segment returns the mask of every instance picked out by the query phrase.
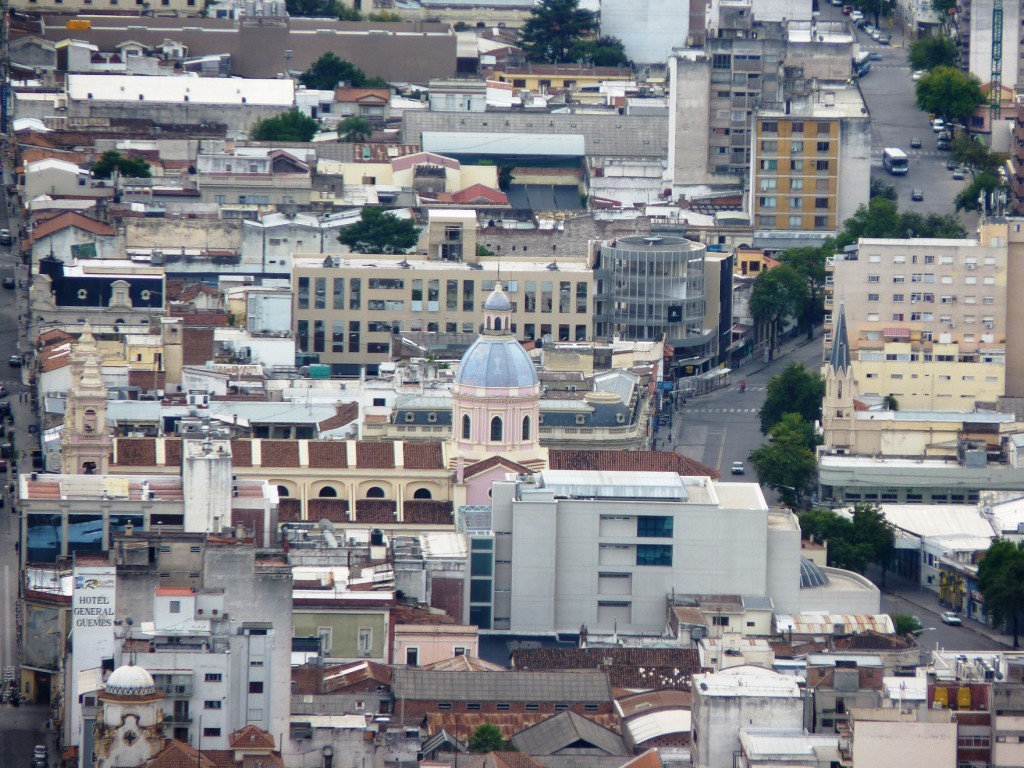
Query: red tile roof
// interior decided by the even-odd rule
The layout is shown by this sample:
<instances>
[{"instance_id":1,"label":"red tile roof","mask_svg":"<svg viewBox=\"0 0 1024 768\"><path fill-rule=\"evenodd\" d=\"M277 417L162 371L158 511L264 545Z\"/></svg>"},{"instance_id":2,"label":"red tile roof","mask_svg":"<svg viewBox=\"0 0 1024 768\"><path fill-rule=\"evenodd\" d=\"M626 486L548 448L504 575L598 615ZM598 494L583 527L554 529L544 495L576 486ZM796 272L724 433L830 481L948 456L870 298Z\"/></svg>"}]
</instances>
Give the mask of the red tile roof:
<instances>
[{"instance_id":1,"label":"red tile roof","mask_svg":"<svg viewBox=\"0 0 1024 768\"><path fill-rule=\"evenodd\" d=\"M351 402L337 406L337 410L336 414L318 423L318 427L319 431L324 432L342 427L358 419L359 415L359 407L357 402Z\"/></svg>"},{"instance_id":2,"label":"red tile roof","mask_svg":"<svg viewBox=\"0 0 1024 768\"><path fill-rule=\"evenodd\" d=\"M308 441L308 461L310 469L340 469L347 468L347 444L341 441L321 440L321 441Z\"/></svg>"},{"instance_id":3,"label":"red tile roof","mask_svg":"<svg viewBox=\"0 0 1024 768\"><path fill-rule=\"evenodd\" d=\"M396 501L388 499L357 499L355 521L362 523L396 523L395 509Z\"/></svg>"},{"instance_id":4,"label":"red tile roof","mask_svg":"<svg viewBox=\"0 0 1024 768\"><path fill-rule=\"evenodd\" d=\"M613 687L635 690L646 690L658 688L688 688L692 674L701 670L698 652L694 649L684 648L556 648L516 649L512 655L512 665L520 671L598 669L608 672L610 682Z\"/></svg>"},{"instance_id":5,"label":"red tile roof","mask_svg":"<svg viewBox=\"0 0 1024 768\"><path fill-rule=\"evenodd\" d=\"M314 522L325 519L335 523L342 523L349 522L349 503L347 499L329 498L312 498L307 501L307 519Z\"/></svg>"},{"instance_id":6,"label":"red tile roof","mask_svg":"<svg viewBox=\"0 0 1024 768\"><path fill-rule=\"evenodd\" d=\"M156 442L154 438L133 438L121 437L116 440L114 445L115 459L114 464L122 466L156 466Z\"/></svg>"},{"instance_id":7,"label":"red tile roof","mask_svg":"<svg viewBox=\"0 0 1024 768\"><path fill-rule=\"evenodd\" d=\"M395 465L394 446L391 442L380 442L358 441L356 447L357 467L361 469L393 469Z\"/></svg>"},{"instance_id":8,"label":"red tile roof","mask_svg":"<svg viewBox=\"0 0 1024 768\"><path fill-rule=\"evenodd\" d=\"M173 739L166 744L163 750L145 764L145 768L217 768L214 762L189 745Z\"/></svg>"},{"instance_id":9,"label":"red tile roof","mask_svg":"<svg viewBox=\"0 0 1024 768\"><path fill-rule=\"evenodd\" d=\"M34 243L50 235L63 230L69 227L73 227L87 231L98 236L114 236L116 232L115 228L109 224L104 223L75 212L71 211L56 216L34 227L28 238L29 243Z\"/></svg>"},{"instance_id":10,"label":"red tile roof","mask_svg":"<svg viewBox=\"0 0 1024 768\"><path fill-rule=\"evenodd\" d=\"M403 521L407 523L432 524L450 525L454 523L452 501L417 499L409 499L403 502Z\"/></svg>"},{"instance_id":11,"label":"red tile roof","mask_svg":"<svg viewBox=\"0 0 1024 768\"><path fill-rule=\"evenodd\" d=\"M721 475L716 469L697 461L673 452L645 451L597 451L562 449L551 449L549 453L549 468L560 470L585 471L591 470L604 471L625 471L674 472L684 476L707 476L717 480Z\"/></svg>"},{"instance_id":12,"label":"red tile roof","mask_svg":"<svg viewBox=\"0 0 1024 768\"><path fill-rule=\"evenodd\" d=\"M268 468L299 468L299 443L294 440L265 440L260 441L261 462L260 466Z\"/></svg>"},{"instance_id":13,"label":"red tile roof","mask_svg":"<svg viewBox=\"0 0 1024 768\"><path fill-rule=\"evenodd\" d=\"M425 470L444 469L443 452L441 442L414 443L406 442L403 446L403 461L405 469Z\"/></svg>"},{"instance_id":14,"label":"red tile roof","mask_svg":"<svg viewBox=\"0 0 1024 768\"><path fill-rule=\"evenodd\" d=\"M507 468L510 472L514 472L518 474L533 474L532 470L525 466L503 456L493 456L465 467L464 472L464 477L469 478L499 466Z\"/></svg>"},{"instance_id":15,"label":"red tile roof","mask_svg":"<svg viewBox=\"0 0 1024 768\"><path fill-rule=\"evenodd\" d=\"M424 625L456 625L456 620L444 613L435 613L413 606L397 603L392 609L393 624Z\"/></svg>"},{"instance_id":16,"label":"red tile roof","mask_svg":"<svg viewBox=\"0 0 1024 768\"><path fill-rule=\"evenodd\" d=\"M272 735L266 731L254 725L250 724L240 729L235 731L229 735L229 746L233 749L252 749L257 748L274 749L275 745L274 739Z\"/></svg>"},{"instance_id":17,"label":"red tile roof","mask_svg":"<svg viewBox=\"0 0 1024 768\"><path fill-rule=\"evenodd\" d=\"M368 103L374 102L387 104L390 100L390 90L387 88L366 88L340 87L335 89L335 101L339 103L349 103L353 102Z\"/></svg>"},{"instance_id":18,"label":"red tile roof","mask_svg":"<svg viewBox=\"0 0 1024 768\"><path fill-rule=\"evenodd\" d=\"M485 203L501 205L508 205L509 203L507 195L499 190L491 188L479 183L478 183L445 196L452 202L463 204L480 203Z\"/></svg>"}]
</instances>

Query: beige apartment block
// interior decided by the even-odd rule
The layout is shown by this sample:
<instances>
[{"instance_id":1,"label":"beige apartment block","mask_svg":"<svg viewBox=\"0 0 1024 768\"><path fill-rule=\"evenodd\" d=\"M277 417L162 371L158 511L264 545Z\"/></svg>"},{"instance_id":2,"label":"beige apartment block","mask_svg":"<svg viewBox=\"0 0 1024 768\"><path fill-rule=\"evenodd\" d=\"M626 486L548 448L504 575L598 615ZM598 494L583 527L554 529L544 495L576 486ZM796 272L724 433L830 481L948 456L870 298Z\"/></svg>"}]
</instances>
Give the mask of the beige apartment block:
<instances>
[{"instance_id":1,"label":"beige apartment block","mask_svg":"<svg viewBox=\"0 0 1024 768\"><path fill-rule=\"evenodd\" d=\"M831 351L833 323L840 306L844 306L851 357L860 396L894 397L899 410L972 412L978 403L992 403L1004 394L1006 383L1007 325L1007 223L984 224L978 240L906 239L864 239L827 262L825 310L825 358Z\"/></svg>"},{"instance_id":2,"label":"beige apartment block","mask_svg":"<svg viewBox=\"0 0 1024 768\"><path fill-rule=\"evenodd\" d=\"M1008 296L1013 298L1022 296L1021 288L1024 284L1024 219L1010 219L1006 226L1008 247L1005 269ZM1024 332L1009 333L1006 344L1006 396L1019 398L1024 397ZM1006 327L1012 329L1024 329L1024 301L1008 301L1005 311Z\"/></svg>"}]
</instances>

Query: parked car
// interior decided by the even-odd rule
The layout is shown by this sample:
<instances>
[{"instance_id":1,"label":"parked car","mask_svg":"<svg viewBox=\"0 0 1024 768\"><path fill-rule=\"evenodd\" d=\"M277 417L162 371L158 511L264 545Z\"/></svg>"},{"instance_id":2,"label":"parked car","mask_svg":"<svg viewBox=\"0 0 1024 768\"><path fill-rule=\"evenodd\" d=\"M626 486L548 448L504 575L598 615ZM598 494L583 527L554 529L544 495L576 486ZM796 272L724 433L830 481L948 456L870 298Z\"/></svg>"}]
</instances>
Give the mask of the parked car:
<instances>
[{"instance_id":1,"label":"parked car","mask_svg":"<svg viewBox=\"0 0 1024 768\"><path fill-rule=\"evenodd\" d=\"M948 171L949 170L951 171L957 169L957 161L951 157L947 162L946 166Z\"/></svg>"},{"instance_id":2,"label":"parked car","mask_svg":"<svg viewBox=\"0 0 1024 768\"><path fill-rule=\"evenodd\" d=\"M962 167L957 167L953 172L952 176L954 180L965 180L965 169Z\"/></svg>"},{"instance_id":3,"label":"parked car","mask_svg":"<svg viewBox=\"0 0 1024 768\"><path fill-rule=\"evenodd\" d=\"M22 367L23 361L20 355L11 355L8 362L9 366L18 368Z\"/></svg>"},{"instance_id":4,"label":"parked car","mask_svg":"<svg viewBox=\"0 0 1024 768\"><path fill-rule=\"evenodd\" d=\"M891 41L891 36L882 32L877 39L877 41L880 45L884 45L886 46L890 45Z\"/></svg>"},{"instance_id":5,"label":"parked car","mask_svg":"<svg viewBox=\"0 0 1024 768\"><path fill-rule=\"evenodd\" d=\"M5 245L11 245L14 241L14 237L9 229L3 228L5 229L0 229L0 244Z\"/></svg>"},{"instance_id":6,"label":"parked car","mask_svg":"<svg viewBox=\"0 0 1024 768\"><path fill-rule=\"evenodd\" d=\"M922 146L922 140L918 137L913 137L910 142L910 147L914 149L920 149Z\"/></svg>"},{"instance_id":7,"label":"parked car","mask_svg":"<svg viewBox=\"0 0 1024 768\"><path fill-rule=\"evenodd\" d=\"M3 288L8 289L14 289L16 286L15 279L12 277L4 277L2 282Z\"/></svg>"},{"instance_id":8,"label":"parked car","mask_svg":"<svg viewBox=\"0 0 1024 768\"><path fill-rule=\"evenodd\" d=\"M841 14L846 16L850 16L853 10L851 6L845 4L842 8Z\"/></svg>"},{"instance_id":9,"label":"parked car","mask_svg":"<svg viewBox=\"0 0 1024 768\"><path fill-rule=\"evenodd\" d=\"M940 617L943 623L954 626L960 626L963 622L956 612L951 611L947 611L942 613Z\"/></svg>"},{"instance_id":10,"label":"parked car","mask_svg":"<svg viewBox=\"0 0 1024 768\"><path fill-rule=\"evenodd\" d=\"M742 462L737 461L732 463L731 472L734 475L741 475L745 474L745 468Z\"/></svg>"},{"instance_id":11,"label":"parked car","mask_svg":"<svg viewBox=\"0 0 1024 768\"><path fill-rule=\"evenodd\" d=\"M37 745L34 747L33 758L47 758L48 752L46 745Z\"/></svg>"},{"instance_id":12,"label":"parked car","mask_svg":"<svg viewBox=\"0 0 1024 768\"><path fill-rule=\"evenodd\" d=\"M850 18L854 21L860 21L864 19L864 15L861 11L854 9L849 14Z\"/></svg>"},{"instance_id":13,"label":"parked car","mask_svg":"<svg viewBox=\"0 0 1024 768\"><path fill-rule=\"evenodd\" d=\"M933 132L937 134L943 132L945 129L945 124L943 118L934 118L931 123L932 128Z\"/></svg>"},{"instance_id":14,"label":"parked car","mask_svg":"<svg viewBox=\"0 0 1024 768\"><path fill-rule=\"evenodd\" d=\"M916 82L922 78L927 72L923 70L915 70L912 74L912 80Z\"/></svg>"},{"instance_id":15,"label":"parked car","mask_svg":"<svg viewBox=\"0 0 1024 768\"><path fill-rule=\"evenodd\" d=\"M913 188L911 198L914 201L923 201L924 197L923 189L918 188Z\"/></svg>"},{"instance_id":16,"label":"parked car","mask_svg":"<svg viewBox=\"0 0 1024 768\"><path fill-rule=\"evenodd\" d=\"M951 143L949 139L942 139L940 138L937 142L937 149L940 151L949 151L951 148Z\"/></svg>"}]
</instances>

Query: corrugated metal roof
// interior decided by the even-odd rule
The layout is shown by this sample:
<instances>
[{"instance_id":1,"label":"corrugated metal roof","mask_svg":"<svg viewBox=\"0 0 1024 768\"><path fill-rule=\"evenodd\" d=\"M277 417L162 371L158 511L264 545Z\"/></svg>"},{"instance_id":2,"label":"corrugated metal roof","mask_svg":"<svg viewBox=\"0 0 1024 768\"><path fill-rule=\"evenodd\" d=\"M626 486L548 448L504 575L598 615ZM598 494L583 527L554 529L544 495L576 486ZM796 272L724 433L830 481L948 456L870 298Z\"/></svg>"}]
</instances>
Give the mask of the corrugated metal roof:
<instances>
[{"instance_id":1,"label":"corrugated metal roof","mask_svg":"<svg viewBox=\"0 0 1024 768\"><path fill-rule=\"evenodd\" d=\"M640 744L654 738L676 733L689 733L691 726L691 711L682 709L669 709L649 713L632 718L625 725L634 743Z\"/></svg>"},{"instance_id":2,"label":"corrugated metal roof","mask_svg":"<svg viewBox=\"0 0 1024 768\"><path fill-rule=\"evenodd\" d=\"M624 755L628 753L619 735L571 711L566 711L532 726L513 736L512 742L516 749L531 755L548 755L577 744L580 740L611 755Z\"/></svg>"},{"instance_id":3,"label":"corrugated metal roof","mask_svg":"<svg viewBox=\"0 0 1024 768\"><path fill-rule=\"evenodd\" d=\"M976 505L936 504L925 505L919 504L883 504L881 508L887 520L898 529L922 537L942 536L955 534L991 538L994 534L991 523L983 516Z\"/></svg>"},{"instance_id":4,"label":"corrugated metal roof","mask_svg":"<svg viewBox=\"0 0 1024 768\"><path fill-rule=\"evenodd\" d=\"M607 676L604 672L590 671L568 672L460 672L426 671L413 669L395 669L392 686L396 699L448 701L567 702L600 702L611 700L611 691Z\"/></svg>"},{"instance_id":5,"label":"corrugated metal roof","mask_svg":"<svg viewBox=\"0 0 1024 768\"><path fill-rule=\"evenodd\" d=\"M585 145L584 136L577 134L536 134L469 132L437 132L425 131L422 135L423 150L440 154L530 156L582 157L585 153Z\"/></svg>"},{"instance_id":6,"label":"corrugated metal roof","mask_svg":"<svg viewBox=\"0 0 1024 768\"><path fill-rule=\"evenodd\" d=\"M671 501L689 501L689 494L680 476L664 472L633 472L546 470L540 473L540 486L553 492L557 498L642 498Z\"/></svg>"}]
</instances>

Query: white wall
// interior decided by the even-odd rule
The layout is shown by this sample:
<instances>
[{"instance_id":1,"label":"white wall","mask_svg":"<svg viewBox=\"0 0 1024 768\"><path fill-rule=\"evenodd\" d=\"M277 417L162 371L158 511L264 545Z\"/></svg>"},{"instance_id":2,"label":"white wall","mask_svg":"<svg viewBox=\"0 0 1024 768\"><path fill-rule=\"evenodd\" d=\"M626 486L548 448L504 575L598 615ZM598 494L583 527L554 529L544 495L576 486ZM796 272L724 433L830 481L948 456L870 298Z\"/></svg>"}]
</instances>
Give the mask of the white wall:
<instances>
[{"instance_id":1,"label":"white wall","mask_svg":"<svg viewBox=\"0 0 1024 768\"><path fill-rule=\"evenodd\" d=\"M766 728L803 729L803 700L797 696L792 698L743 696L700 696L695 689L693 720L698 739L691 751L693 763L696 768L732 768L734 754L740 750L740 728Z\"/></svg>"},{"instance_id":2,"label":"white wall","mask_svg":"<svg viewBox=\"0 0 1024 768\"><path fill-rule=\"evenodd\" d=\"M619 38L623 42L627 57L637 64L664 63L674 47L684 47L688 32L690 0L601 0L601 34Z\"/></svg>"},{"instance_id":3,"label":"white wall","mask_svg":"<svg viewBox=\"0 0 1024 768\"><path fill-rule=\"evenodd\" d=\"M853 755L853 768L905 768L909 766L927 766L931 768L955 768L957 743L956 726L955 722L880 722L857 720L854 724ZM950 715L944 711L946 718Z\"/></svg>"},{"instance_id":4,"label":"white wall","mask_svg":"<svg viewBox=\"0 0 1024 768\"><path fill-rule=\"evenodd\" d=\"M844 221L853 216L859 206L869 201L872 142L870 120L853 118L840 120L840 148L837 199L838 205L838 221L841 228Z\"/></svg>"}]
</instances>

